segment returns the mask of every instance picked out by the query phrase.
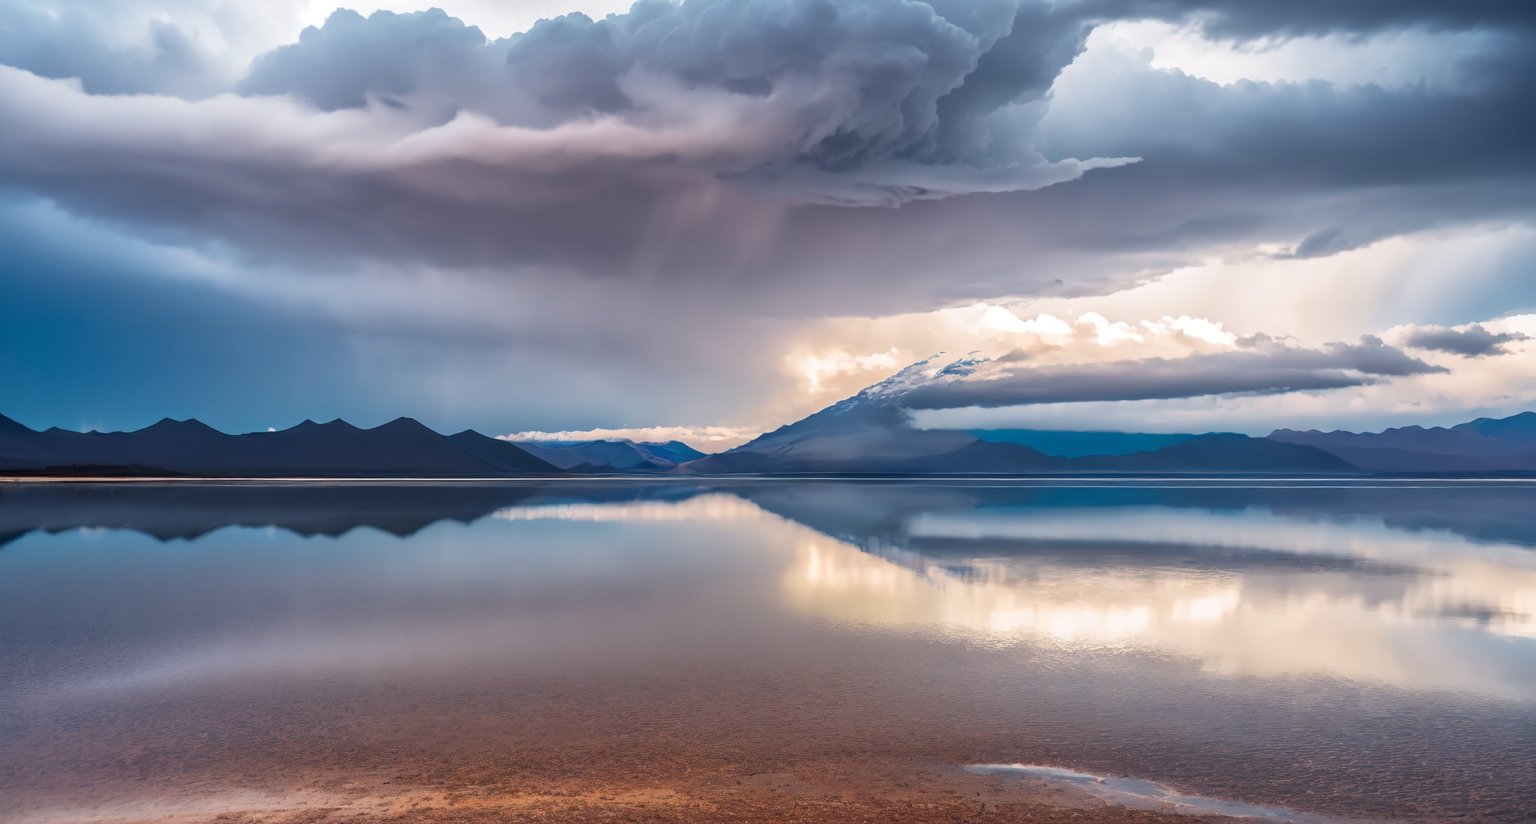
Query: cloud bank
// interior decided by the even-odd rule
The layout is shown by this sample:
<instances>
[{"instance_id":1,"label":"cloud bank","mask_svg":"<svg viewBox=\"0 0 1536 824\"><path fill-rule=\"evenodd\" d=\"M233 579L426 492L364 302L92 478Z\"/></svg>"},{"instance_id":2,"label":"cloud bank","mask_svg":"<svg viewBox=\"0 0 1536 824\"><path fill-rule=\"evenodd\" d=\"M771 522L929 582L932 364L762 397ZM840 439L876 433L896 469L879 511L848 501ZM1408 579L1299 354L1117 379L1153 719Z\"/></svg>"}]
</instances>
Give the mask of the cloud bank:
<instances>
[{"instance_id":1,"label":"cloud bank","mask_svg":"<svg viewBox=\"0 0 1536 824\"><path fill-rule=\"evenodd\" d=\"M1306 348L1269 338L1245 339L1230 351L1192 355L1182 358L1152 358L1089 364L1052 365L1028 368L1029 354L1015 352L984 364L964 379L919 387L903 397L902 405L915 410L1099 401L1132 401L1246 394L1275 394L1362 386L1382 379L1447 371L1413 358L1373 336L1356 343L1333 343L1321 348Z\"/></svg>"}]
</instances>

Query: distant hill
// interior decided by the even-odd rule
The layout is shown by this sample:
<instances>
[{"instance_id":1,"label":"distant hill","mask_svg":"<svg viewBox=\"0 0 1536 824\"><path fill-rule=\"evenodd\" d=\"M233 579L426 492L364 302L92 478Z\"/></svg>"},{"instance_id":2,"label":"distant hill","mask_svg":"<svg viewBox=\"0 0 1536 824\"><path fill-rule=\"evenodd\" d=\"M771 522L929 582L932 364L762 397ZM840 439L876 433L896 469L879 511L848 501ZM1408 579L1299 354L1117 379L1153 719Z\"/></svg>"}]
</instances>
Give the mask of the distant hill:
<instances>
[{"instance_id":1,"label":"distant hill","mask_svg":"<svg viewBox=\"0 0 1536 824\"><path fill-rule=\"evenodd\" d=\"M1529 411L1501 419L1482 418L1452 427L1456 431L1476 434L1512 449L1521 450L1536 448L1536 412Z\"/></svg>"},{"instance_id":2,"label":"distant hill","mask_svg":"<svg viewBox=\"0 0 1536 824\"><path fill-rule=\"evenodd\" d=\"M1318 448L1227 433L1202 435L1161 449L1124 456L1091 456L1074 459L1073 464L1077 469L1100 468L1106 471L1158 473L1265 473L1346 474L1358 472L1358 468L1350 462Z\"/></svg>"},{"instance_id":3,"label":"distant hill","mask_svg":"<svg viewBox=\"0 0 1536 824\"><path fill-rule=\"evenodd\" d=\"M327 477L491 477L513 475L559 474L559 469L511 444L470 432L445 437L412 419L403 417L372 429L362 429L340 420L323 423L307 421L280 431L230 435L195 421L165 420L133 432L75 432L54 428L39 433L0 415L0 470L67 475L92 474L130 474L240 477L322 476Z\"/></svg>"},{"instance_id":4,"label":"distant hill","mask_svg":"<svg viewBox=\"0 0 1536 824\"><path fill-rule=\"evenodd\" d=\"M1418 426L1400 427L1372 433L1277 430L1268 437L1272 440L1310 446L1324 450L1364 469L1375 472L1416 473L1536 472L1536 413L1527 412L1501 419L1483 418L1451 427L1426 428Z\"/></svg>"},{"instance_id":5,"label":"distant hill","mask_svg":"<svg viewBox=\"0 0 1536 824\"><path fill-rule=\"evenodd\" d=\"M1199 436L1192 434L1131 433L1106 431L1065 431L1022 429L974 429L967 432L981 441L991 443L1012 443L1026 446L1048 455L1059 457L1074 457L1116 455L1128 455L1160 449L1190 440Z\"/></svg>"},{"instance_id":6,"label":"distant hill","mask_svg":"<svg viewBox=\"0 0 1536 824\"><path fill-rule=\"evenodd\" d=\"M678 441L652 443L623 440L595 440L597 441L553 442L521 441L515 442L518 447L561 469L581 473L658 473L668 471L683 463L701 458L706 454Z\"/></svg>"}]
</instances>

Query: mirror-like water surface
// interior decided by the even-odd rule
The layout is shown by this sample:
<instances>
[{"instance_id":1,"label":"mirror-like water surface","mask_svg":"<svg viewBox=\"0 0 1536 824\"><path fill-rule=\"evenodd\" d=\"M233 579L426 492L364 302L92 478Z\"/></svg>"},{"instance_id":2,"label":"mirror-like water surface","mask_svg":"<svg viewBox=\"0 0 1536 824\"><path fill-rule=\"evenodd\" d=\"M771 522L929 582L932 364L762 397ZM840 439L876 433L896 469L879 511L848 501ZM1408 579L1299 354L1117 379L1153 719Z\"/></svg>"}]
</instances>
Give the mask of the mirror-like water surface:
<instances>
[{"instance_id":1,"label":"mirror-like water surface","mask_svg":"<svg viewBox=\"0 0 1536 824\"><path fill-rule=\"evenodd\" d=\"M19 821L200 819L228 810L311 805L405 815L382 787L439 787L443 805L468 786L540 802L600 785L610 801L652 811L686 803L703 817L740 791L822 804L828 784L894 797L950 769L996 789L1008 779L965 774L965 764L1035 764L1150 781L1196 796L1347 818L1536 820L1536 486L1517 484L1369 484L862 482L756 480L726 483L555 482L482 485L17 485L0 489L0 818Z\"/></svg>"}]
</instances>

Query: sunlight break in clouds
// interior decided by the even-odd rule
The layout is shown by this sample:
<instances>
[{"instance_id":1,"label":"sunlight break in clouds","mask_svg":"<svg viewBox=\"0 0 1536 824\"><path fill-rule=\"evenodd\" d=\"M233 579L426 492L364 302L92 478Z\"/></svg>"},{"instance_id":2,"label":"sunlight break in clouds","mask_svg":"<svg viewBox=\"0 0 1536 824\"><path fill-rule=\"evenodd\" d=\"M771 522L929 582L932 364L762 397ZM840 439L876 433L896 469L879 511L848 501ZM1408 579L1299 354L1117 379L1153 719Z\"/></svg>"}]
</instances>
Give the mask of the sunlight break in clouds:
<instances>
[{"instance_id":1,"label":"sunlight break in clouds","mask_svg":"<svg viewBox=\"0 0 1536 824\"><path fill-rule=\"evenodd\" d=\"M724 449L744 442L759 433L751 428L708 426L653 426L634 428L602 428L548 432L531 430L496 436L502 440L517 442L575 442L599 440L627 440L646 443L659 443L677 440L704 451Z\"/></svg>"}]
</instances>

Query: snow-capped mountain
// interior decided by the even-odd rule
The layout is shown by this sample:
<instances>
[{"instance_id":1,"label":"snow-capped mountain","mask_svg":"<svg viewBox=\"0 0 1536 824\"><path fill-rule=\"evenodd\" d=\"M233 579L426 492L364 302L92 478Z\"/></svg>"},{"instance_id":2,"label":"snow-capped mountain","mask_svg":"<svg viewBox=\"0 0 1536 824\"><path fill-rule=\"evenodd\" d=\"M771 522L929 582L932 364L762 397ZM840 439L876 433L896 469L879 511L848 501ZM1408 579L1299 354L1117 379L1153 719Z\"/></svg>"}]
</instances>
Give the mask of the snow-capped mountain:
<instances>
[{"instance_id":1,"label":"snow-capped mountain","mask_svg":"<svg viewBox=\"0 0 1536 824\"><path fill-rule=\"evenodd\" d=\"M986 444L964 431L915 429L901 399L918 387L967 378L985 360L974 353L953 361L944 362L942 353L906 367L890 377L801 420L776 429L734 449L687 464L684 470L699 473L781 472L790 473L842 472L877 473L975 471L1049 471L1054 460L1031 448L1016 444Z\"/></svg>"},{"instance_id":2,"label":"snow-capped mountain","mask_svg":"<svg viewBox=\"0 0 1536 824\"><path fill-rule=\"evenodd\" d=\"M1122 437L1101 453L1079 445L1075 456L1051 455L1011 438L992 433L916 428L903 404L910 392L943 383L971 379L989 359L974 353L950 362L937 355L914 364L844 400L729 451L685 464L678 471L690 473L839 474L1060 474L1106 472L1169 473L1196 472L1302 472L1339 473L1355 471L1347 461L1313 447L1231 434L1180 436L1153 449L1128 454L1119 447Z\"/></svg>"}]
</instances>

